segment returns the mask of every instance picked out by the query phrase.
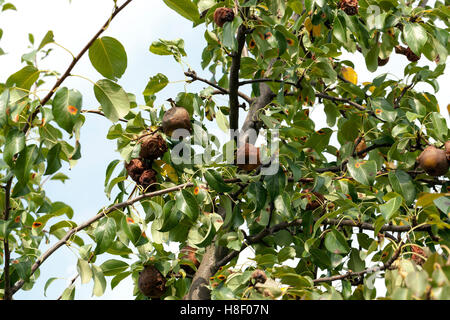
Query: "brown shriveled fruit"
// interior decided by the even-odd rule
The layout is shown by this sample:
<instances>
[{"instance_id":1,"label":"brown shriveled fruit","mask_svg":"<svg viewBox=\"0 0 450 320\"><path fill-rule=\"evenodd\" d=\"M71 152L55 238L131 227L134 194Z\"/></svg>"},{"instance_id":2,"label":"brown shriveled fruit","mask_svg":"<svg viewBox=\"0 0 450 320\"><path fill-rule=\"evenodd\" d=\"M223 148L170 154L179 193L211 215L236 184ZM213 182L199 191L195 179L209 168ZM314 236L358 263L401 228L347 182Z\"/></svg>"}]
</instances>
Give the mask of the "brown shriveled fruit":
<instances>
[{"instance_id":1,"label":"brown shriveled fruit","mask_svg":"<svg viewBox=\"0 0 450 320\"><path fill-rule=\"evenodd\" d=\"M221 8L217 8L214 13L214 22L220 27L224 27L222 26L226 23L224 22L229 22L233 21L234 17L234 13L232 9L223 7Z\"/></svg>"},{"instance_id":2,"label":"brown shriveled fruit","mask_svg":"<svg viewBox=\"0 0 450 320\"><path fill-rule=\"evenodd\" d=\"M382 59L378 57L378 66L385 66L389 61L389 57L385 58L387 59Z\"/></svg>"},{"instance_id":3,"label":"brown shriveled fruit","mask_svg":"<svg viewBox=\"0 0 450 320\"><path fill-rule=\"evenodd\" d=\"M148 170L143 171L139 179L139 184L145 189L146 189L151 185L157 182L156 175L157 174L155 170L151 169L146 169ZM149 189L154 189L155 186L153 186Z\"/></svg>"},{"instance_id":4,"label":"brown shriveled fruit","mask_svg":"<svg viewBox=\"0 0 450 320\"><path fill-rule=\"evenodd\" d=\"M236 163L239 168L248 172L253 170L257 168L261 165L260 158L260 152L258 148L251 144L245 143L244 145L238 148L236 155Z\"/></svg>"},{"instance_id":5,"label":"brown shriveled fruit","mask_svg":"<svg viewBox=\"0 0 450 320\"><path fill-rule=\"evenodd\" d=\"M317 192L311 192L311 189L306 189L301 192L303 193L307 193L300 198L307 198L308 202L305 209L308 210L314 210L323 205L325 200L324 196L321 194ZM315 199L313 199L313 196L315 196Z\"/></svg>"},{"instance_id":6,"label":"brown shriveled fruit","mask_svg":"<svg viewBox=\"0 0 450 320\"><path fill-rule=\"evenodd\" d=\"M445 144L445 150L446 156L448 161L450 161L450 141L447 141Z\"/></svg>"},{"instance_id":7,"label":"brown shriveled fruit","mask_svg":"<svg viewBox=\"0 0 450 320\"><path fill-rule=\"evenodd\" d=\"M195 266L197 268L199 267L200 263L196 257L195 252L198 250L189 246L184 246L180 251L183 255L182 254L181 259L186 260L190 260ZM182 267L186 272L187 274L191 275L195 274L195 270L188 265L186 265Z\"/></svg>"},{"instance_id":8,"label":"brown shriveled fruit","mask_svg":"<svg viewBox=\"0 0 450 320\"><path fill-rule=\"evenodd\" d=\"M255 284L258 283L264 284L266 282L267 278L267 276L264 271L260 270L261 269L255 269L251 275L252 280L253 279Z\"/></svg>"},{"instance_id":9,"label":"brown shriveled fruit","mask_svg":"<svg viewBox=\"0 0 450 320\"><path fill-rule=\"evenodd\" d=\"M162 124L163 132L168 136L172 136L172 133L177 129L184 129L190 131L192 127L190 120L190 116L188 112L185 108L181 107L173 107L166 111L164 115L162 120Z\"/></svg>"},{"instance_id":10,"label":"brown shriveled fruit","mask_svg":"<svg viewBox=\"0 0 450 320\"><path fill-rule=\"evenodd\" d=\"M355 153L357 154L362 151L366 149L367 147L366 143L364 138L362 138L358 144L355 149ZM366 152L360 155L359 154L359 158L364 158L367 154ZM355 139L354 144L356 144L358 140L358 139L359 138Z\"/></svg>"},{"instance_id":11,"label":"brown shriveled fruit","mask_svg":"<svg viewBox=\"0 0 450 320\"><path fill-rule=\"evenodd\" d=\"M163 137L159 134L152 134L147 136L146 136L141 139L141 144L140 157L145 158L143 159L153 160L163 156L168 149L166 142Z\"/></svg>"},{"instance_id":12,"label":"brown shriveled fruit","mask_svg":"<svg viewBox=\"0 0 450 320\"><path fill-rule=\"evenodd\" d=\"M440 176L446 174L449 168L449 163L446 156L446 152L433 146L427 146L422 152L417 159L419 163L419 165L428 175L433 176Z\"/></svg>"},{"instance_id":13,"label":"brown shriveled fruit","mask_svg":"<svg viewBox=\"0 0 450 320\"><path fill-rule=\"evenodd\" d=\"M339 8L345 12L346 14L350 16L355 15L358 13L358 0L340 0L339 4Z\"/></svg>"},{"instance_id":14,"label":"brown shriveled fruit","mask_svg":"<svg viewBox=\"0 0 450 320\"><path fill-rule=\"evenodd\" d=\"M166 284L166 280L160 272L154 266L148 265L150 266L145 266L143 271L139 273L138 286L140 291L147 297L159 299L164 293L166 289L165 284Z\"/></svg>"},{"instance_id":15,"label":"brown shriveled fruit","mask_svg":"<svg viewBox=\"0 0 450 320\"><path fill-rule=\"evenodd\" d=\"M395 51L397 54L401 54L406 56L409 61L414 62L418 61L420 58L420 56L417 56L409 47L407 48L400 46L397 46L395 47Z\"/></svg>"},{"instance_id":16,"label":"brown shriveled fruit","mask_svg":"<svg viewBox=\"0 0 450 320\"><path fill-rule=\"evenodd\" d=\"M125 163L125 167L129 176L136 182L139 182L139 179L142 173L146 170L146 166L143 160L139 159L140 158L131 159L130 163Z\"/></svg>"}]
</instances>

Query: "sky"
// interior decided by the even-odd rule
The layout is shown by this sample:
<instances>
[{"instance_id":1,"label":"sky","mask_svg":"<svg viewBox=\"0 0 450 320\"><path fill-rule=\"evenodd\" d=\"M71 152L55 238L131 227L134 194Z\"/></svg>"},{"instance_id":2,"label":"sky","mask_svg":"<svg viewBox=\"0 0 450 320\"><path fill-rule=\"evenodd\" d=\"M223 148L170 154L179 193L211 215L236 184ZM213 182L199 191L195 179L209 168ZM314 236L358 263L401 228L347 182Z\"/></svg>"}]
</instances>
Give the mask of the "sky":
<instances>
[{"instance_id":1,"label":"sky","mask_svg":"<svg viewBox=\"0 0 450 320\"><path fill-rule=\"evenodd\" d=\"M158 56L149 52L149 45L160 38L171 40L178 38L184 39L188 65L204 78L210 78L209 71L200 69L200 58L205 42L203 35L205 27L199 26L193 29L192 23L165 6L162 0L133 0L112 22L109 27L102 35L115 37L124 45L128 58L128 66L126 72L118 82L126 91L134 93L139 103L143 103L142 93L150 77L162 72L168 77L171 83L157 95L156 105L167 104L165 100L184 90L184 70L171 56ZM8 76L23 67L20 58L23 53L29 52L28 33L33 33L37 45L49 29L54 32L55 41L76 55L102 25L112 11L112 0L59 0L13 0L18 11L7 11L0 14L0 27L4 31L0 46L7 54L0 57L0 82L4 82ZM120 158L114 141L106 139L107 132L112 123L105 118L92 114L86 114L86 121L81 131L82 157L71 170L64 162L62 171L71 178L64 184L58 181L47 181L46 186L47 196L54 201L62 201L70 205L75 213L73 220L80 223L95 215L99 209L110 204L104 193L104 180L106 168L110 161ZM32 290L28 291L19 290L14 299L55 299L63 292L69 281L76 273L77 251L72 251L64 245L40 267L40 276ZM355 65L359 83L369 81L382 73L387 72L401 78L406 63L402 56L393 55L387 65L378 69L374 75L366 70L363 57L359 54L351 58ZM109 287L102 297L92 297L92 284L77 285L75 299L133 299L133 286L130 279L118 285L112 293ZM62 84L70 88L77 88L83 95L83 109L98 109L91 82L75 77L70 77ZM54 49L50 57L39 64L39 68L57 70L62 74L71 61L71 55L54 45L48 45ZM94 81L104 78L92 67L86 54L73 70L72 74L82 75ZM437 95L442 114L450 124L446 108L449 102L444 90L450 82L450 75L448 71L439 80L442 90ZM316 130L326 126L322 105L316 105L310 115L316 123ZM197 92L206 86L198 82L187 86L188 92ZM51 284L47 290L47 297L44 296L44 284L50 276L60 278ZM252 255L247 251L239 261L245 263L245 256ZM48 90L54 83L50 81L43 87ZM216 99L226 105L228 101L223 97ZM111 255L97 260L97 266ZM420 64L430 64L425 59L421 59ZM217 128L211 128L214 133L221 134ZM427 90L433 90L427 85L420 85ZM241 124L246 116L241 114L240 120ZM40 248L43 252L49 246L44 246Z\"/></svg>"}]
</instances>

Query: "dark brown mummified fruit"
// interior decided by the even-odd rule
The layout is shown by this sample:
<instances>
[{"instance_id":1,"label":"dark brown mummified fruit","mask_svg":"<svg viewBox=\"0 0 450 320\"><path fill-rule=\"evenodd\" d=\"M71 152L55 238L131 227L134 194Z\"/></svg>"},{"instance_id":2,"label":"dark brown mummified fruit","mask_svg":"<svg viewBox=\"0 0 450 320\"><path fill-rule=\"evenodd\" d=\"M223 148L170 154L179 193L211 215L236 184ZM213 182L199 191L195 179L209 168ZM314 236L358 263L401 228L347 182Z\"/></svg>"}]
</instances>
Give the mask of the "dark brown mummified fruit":
<instances>
[{"instance_id":1,"label":"dark brown mummified fruit","mask_svg":"<svg viewBox=\"0 0 450 320\"><path fill-rule=\"evenodd\" d=\"M366 149L367 147L366 143L364 138L362 138L358 144L355 149L356 154L357 154ZM367 154L366 152L360 155L359 154L359 158L364 158ZM359 138L355 139L354 144L356 144L358 140L358 139Z\"/></svg>"},{"instance_id":2,"label":"dark brown mummified fruit","mask_svg":"<svg viewBox=\"0 0 450 320\"><path fill-rule=\"evenodd\" d=\"M267 276L264 271L260 270L261 269L257 269L251 274L251 278L253 279L255 284L258 283L264 284L266 282L267 278Z\"/></svg>"},{"instance_id":3,"label":"dark brown mummified fruit","mask_svg":"<svg viewBox=\"0 0 450 320\"><path fill-rule=\"evenodd\" d=\"M136 182L139 182L139 179L142 173L146 170L146 166L144 161L138 158L131 159L130 163L125 163L125 167L129 176Z\"/></svg>"},{"instance_id":4,"label":"dark brown mummified fruit","mask_svg":"<svg viewBox=\"0 0 450 320\"><path fill-rule=\"evenodd\" d=\"M166 289L165 284L166 284L166 280L160 272L154 266L148 265L150 266L145 266L143 271L139 274L138 285L140 291L147 297L159 299L164 293Z\"/></svg>"},{"instance_id":5,"label":"dark brown mummified fruit","mask_svg":"<svg viewBox=\"0 0 450 320\"><path fill-rule=\"evenodd\" d=\"M358 12L358 0L340 0L339 4L339 8L342 10L348 15L353 16L351 15L356 15Z\"/></svg>"},{"instance_id":6,"label":"dark brown mummified fruit","mask_svg":"<svg viewBox=\"0 0 450 320\"><path fill-rule=\"evenodd\" d=\"M148 170L143 171L139 179L139 184L145 189L146 189L151 185L157 182L156 175L157 174L155 170L151 169L146 169ZM154 189L155 185L154 187L153 185L151 189Z\"/></svg>"},{"instance_id":7,"label":"dark brown mummified fruit","mask_svg":"<svg viewBox=\"0 0 450 320\"><path fill-rule=\"evenodd\" d=\"M447 141L445 144L445 150L446 156L448 161L450 161L450 141Z\"/></svg>"},{"instance_id":8,"label":"dark brown mummified fruit","mask_svg":"<svg viewBox=\"0 0 450 320\"><path fill-rule=\"evenodd\" d=\"M449 168L449 163L447 159L446 152L433 146L427 146L418 157L419 165L428 175L433 176L440 176L446 174Z\"/></svg>"},{"instance_id":9,"label":"dark brown mummified fruit","mask_svg":"<svg viewBox=\"0 0 450 320\"><path fill-rule=\"evenodd\" d=\"M168 136L172 136L173 132L177 129L184 129L190 131L192 127L190 120L190 116L188 112L185 108L181 107L173 107L165 112L162 120L162 124L163 132Z\"/></svg>"},{"instance_id":10,"label":"dark brown mummified fruit","mask_svg":"<svg viewBox=\"0 0 450 320\"><path fill-rule=\"evenodd\" d=\"M397 54L401 54L406 56L409 61L414 62L418 61L420 58L420 56L418 56L408 47L409 48L405 48L401 46L397 46L395 47L395 51Z\"/></svg>"},{"instance_id":11,"label":"dark brown mummified fruit","mask_svg":"<svg viewBox=\"0 0 450 320\"><path fill-rule=\"evenodd\" d=\"M378 66L385 66L389 61L389 57L385 58L387 59L382 59L378 57Z\"/></svg>"},{"instance_id":12,"label":"dark brown mummified fruit","mask_svg":"<svg viewBox=\"0 0 450 320\"><path fill-rule=\"evenodd\" d=\"M168 149L166 142L163 137L159 134L154 134L143 137L141 140L141 144L140 157L145 158L143 159L153 160L163 156Z\"/></svg>"},{"instance_id":13,"label":"dark brown mummified fruit","mask_svg":"<svg viewBox=\"0 0 450 320\"><path fill-rule=\"evenodd\" d=\"M234 13L232 9L223 7L221 8L217 8L214 13L214 20L216 24L220 27L224 27L222 26L226 23L224 22L229 22L233 21L234 17Z\"/></svg>"},{"instance_id":14,"label":"dark brown mummified fruit","mask_svg":"<svg viewBox=\"0 0 450 320\"><path fill-rule=\"evenodd\" d=\"M251 144L245 143L244 145L238 148L236 155L236 163L239 168L246 171L251 171L257 168L261 165L260 158L260 152L258 148Z\"/></svg>"},{"instance_id":15,"label":"dark brown mummified fruit","mask_svg":"<svg viewBox=\"0 0 450 320\"><path fill-rule=\"evenodd\" d=\"M307 195L303 195L302 198L307 198L308 202L305 209L308 210L314 210L323 205L325 200L324 196L321 194L317 192L311 192L311 189L306 189L301 192L306 194Z\"/></svg>"},{"instance_id":16,"label":"dark brown mummified fruit","mask_svg":"<svg viewBox=\"0 0 450 320\"><path fill-rule=\"evenodd\" d=\"M189 246L185 246L179 251L183 254L180 258L184 260L190 260L195 266L197 268L199 267L200 263L196 257L195 252L198 250ZM194 269L188 265L184 265L183 268L186 272L187 274L192 275L196 272L195 271Z\"/></svg>"}]
</instances>

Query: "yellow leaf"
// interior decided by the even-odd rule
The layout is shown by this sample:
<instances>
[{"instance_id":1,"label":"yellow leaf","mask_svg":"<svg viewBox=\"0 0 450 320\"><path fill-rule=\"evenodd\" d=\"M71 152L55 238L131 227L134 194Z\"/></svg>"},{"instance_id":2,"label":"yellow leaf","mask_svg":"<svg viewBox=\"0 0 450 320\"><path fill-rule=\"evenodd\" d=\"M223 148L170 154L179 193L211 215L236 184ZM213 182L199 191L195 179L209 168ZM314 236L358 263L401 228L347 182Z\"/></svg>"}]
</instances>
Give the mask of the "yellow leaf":
<instances>
[{"instance_id":1,"label":"yellow leaf","mask_svg":"<svg viewBox=\"0 0 450 320\"><path fill-rule=\"evenodd\" d=\"M312 32L314 37L319 37L321 34L321 26L320 24L318 25L313 25Z\"/></svg>"},{"instance_id":2,"label":"yellow leaf","mask_svg":"<svg viewBox=\"0 0 450 320\"><path fill-rule=\"evenodd\" d=\"M371 86L370 85L369 90L372 94L376 88L374 87L376 86ZM363 82L364 87L365 86L371 84L371 82Z\"/></svg>"},{"instance_id":3,"label":"yellow leaf","mask_svg":"<svg viewBox=\"0 0 450 320\"><path fill-rule=\"evenodd\" d=\"M416 203L416 207L425 207L432 204L434 200L441 197L450 195L450 193L420 193L418 199Z\"/></svg>"},{"instance_id":4,"label":"yellow leaf","mask_svg":"<svg viewBox=\"0 0 450 320\"><path fill-rule=\"evenodd\" d=\"M342 75L344 79L356 85L357 83L358 78L357 74L353 68L349 67L343 67L342 70Z\"/></svg>"},{"instance_id":5,"label":"yellow leaf","mask_svg":"<svg viewBox=\"0 0 450 320\"><path fill-rule=\"evenodd\" d=\"M450 104L447 105L447 110L450 116Z\"/></svg>"},{"instance_id":6,"label":"yellow leaf","mask_svg":"<svg viewBox=\"0 0 450 320\"><path fill-rule=\"evenodd\" d=\"M304 25L305 27L308 32L312 32L311 31L313 28L313 26L310 18L309 17L305 20Z\"/></svg>"},{"instance_id":7,"label":"yellow leaf","mask_svg":"<svg viewBox=\"0 0 450 320\"><path fill-rule=\"evenodd\" d=\"M178 176L175 169L172 166L161 160L154 160L154 164L161 170L159 170L161 175L167 177L175 183L178 183Z\"/></svg>"}]
</instances>

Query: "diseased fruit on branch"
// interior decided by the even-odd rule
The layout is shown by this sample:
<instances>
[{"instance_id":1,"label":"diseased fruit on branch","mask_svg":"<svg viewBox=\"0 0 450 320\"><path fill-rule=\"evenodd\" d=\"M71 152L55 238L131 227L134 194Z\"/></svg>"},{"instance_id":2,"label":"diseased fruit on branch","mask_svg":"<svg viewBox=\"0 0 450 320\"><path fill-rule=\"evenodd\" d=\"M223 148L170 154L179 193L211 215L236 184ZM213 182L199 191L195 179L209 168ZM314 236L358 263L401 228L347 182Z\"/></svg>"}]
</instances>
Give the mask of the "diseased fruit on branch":
<instances>
[{"instance_id":1,"label":"diseased fruit on branch","mask_svg":"<svg viewBox=\"0 0 450 320\"><path fill-rule=\"evenodd\" d=\"M413 253L414 252L411 256L411 259L418 265L423 265L425 261L424 258L428 257L427 256L425 252L421 247L414 245L410 247Z\"/></svg>"},{"instance_id":2,"label":"diseased fruit on branch","mask_svg":"<svg viewBox=\"0 0 450 320\"><path fill-rule=\"evenodd\" d=\"M321 194L317 192L311 192L311 189L307 189L303 190L302 193L306 193L306 195L304 195L300 198L307 198L308 202L305 209L308 210L314 210L323 205L325 200L324 196ZM313 196L315 196L315 199L313 199Z\"/></svg>"},{"instance_id":3,"label":"diseased fruit on branch","mask_svg":"<svg viewBox=\"0 0 450 320\"><path fill-rule=\"evenodd\" d=\"M362 138L358 144L355 149L356 154L357 154L362 151L366 149L367 147L366 143L364 138ZM359 155L359 158L364 158L367 154L365 151L363 154ZM356 144L358 140L358 139L359 138L355 139L354 144Z\"/></svg>"},{"instance_id":4,"label":"diseased fruit on branch","mask_svg":"<svg viewBox=\"0 0 450 320\"><path fill-rule=\"evenodd\" d=\"M234 17L234 13L232 9L223 7L221 8L217 8L214 13L214 20L216 24L220 27L224 27L222 26L226 23L224 22L229 22L233 21Z\"/></svg>"},{"instance_id":5,"label":"diseased fruit on branch","mask_svg":"<svg viewBox=\"0 0 450 320\"><path fill-rule=\"evenodd\" d=\"M449 168L449 163L447 159L446 152L433 146L427 146L418 157L419 165L428 175L433 176L440 176L446 174Z\"/></svg>"},{"instance_id":6,"label":"diseased fruit on branch","mask_svg":"<svg viewBox=\"0 0 450 320\"><path fill-rule=\"evenodd\" d=\"M255 284L258 283L264 284L266 282L267 278L267 276L264 271L260 270L261 269L257 269L251 274L251 278L253 279Z\"/></svg>"},{"instance_id":7,"label":"diseased fruit on branch","mask_svg":"<svg viewBox=\"0 0 450 320\"><path fill-rule=\"evenodd\" d=\"M350 16L355 15L358 13L358 0L340 0L339 4L339 8L345 12L346 14Z\"/></svg>"},{"instance_id":8,"label":"diseased fruit on branch","mask_svg":"<svg viewBox=\"0 0 450 320\"><path fill-rule=\"evenodd\" d=\"M156 267L152 266L153 265L144 266L144 270L139 274L138 285L140 291L147 297L159 299L164 293L166 289L165 284L166 284L166 280Z\"/></svg>"},{"instance_id":9,"label":"diseased fruit on branch","mask_svg":"<svg viewBox=\"0 0 450 320\"><path fill-rule=\"evenodd\" d=\"M448 161L450 161L450 141L447 141L445 144L445 150L446 156Z\"/></svg>"},{"instance_id":10,"label":"diseased fruit on branch","mask_svg":"<svg viewBox=\"0 0 450 320\"><path fill-rule=\"evenodd\" d=\"M144 161L138 158L131 159L130 163L125 163L125 167L129 176L136 182L139 182L139 179L142 173L147 169Z\"/></svg>"},{"instance_id":11,"label":"diseased fruit on branch","mask_svg":"<svg viewBox=\"0 0 450 320\"><path fill-rule=\"evenodd\" d=\"M409 61L414 62L418 61L420 58L420 56L418 56L408 47L409 48L405 48L401 46L397 46L395 47L395 51L397 54L401 54L406 56Z\"/></svg>"},{"instance_id":12,"label":"diseased fruit on branch","mask_svg":"<svg viewBox=\"0 0 450 320\"><path fill-rule=\"evenodd\" d=\"M163 137L159 134L154 134L143 137L141 140L141 144L140 157L145 158L143 159L153 160L163 156L168 149L166 142Z\"/></svg>"},{"instance_id":13,"label":"diseased fruit on branch","mask_svg":"<svg viewBox=\"0 0 450 320\"><path fill-rule=\"evenodd\" d=\"M185 108L173 106L172 108L166 111L164 115L162 120L162 124L163 132L168 136L172 136L173 132L177 129L184 129L190 131L192 127L190 120L190 116L188 112Z\"/></svg>"},{"instance_id":14,"label":"diseased fruit on branch","mask_svg":"<svg viewBox=\"0 0 450 320\"><path fill-rule=\"evenodd\" d=\"M180 251L183 255L182 254L181 259L186 260L190 260L195 266L197 268L199 267L200 263L196 257L195 252L198 250L189 246L184 246ZM195 270L188 265L186 265L182 267L186 272L187 274L191 275L195 274Z\"/></svg>"},{"instance_id":15,"label":"diseased fruit on branch","mask_svg":"<svg viewBox=\"0 0 450 320\"><path fill-rule=\"evenodd\" d=\"M143 171L139 179L139 184L145 189L146 189L153 184L157 182L156 175L157 174L155 170L151 169L146 169L148 170ZM150 189L152 189L156 186L151 186L154 187Z\"/></svg>"},{"instance_id":16,"label":"diseased fruit on branch","mask_svg":"<svg viewBox=\"0 0 450 320\"><path fill-rule=\"evenodd\" d=\"M387 59L381 59L379 56L378 59L378 66L385 66L389 61L389 57L385 58Z\"/></svg>"},{"instance_id":17,"label":"diseased fruit on branch","mask_svg":"<svg viewBox=\"0 0 450 320\"><path fill-rule=\"evenodd\" d=\"M260 149L251 144L245 143L244 145L238 148L236 155L236 163L239 168L248 172L253 170L257 168L261 165L260 158Z\"/></svg>"}]
</instances>

